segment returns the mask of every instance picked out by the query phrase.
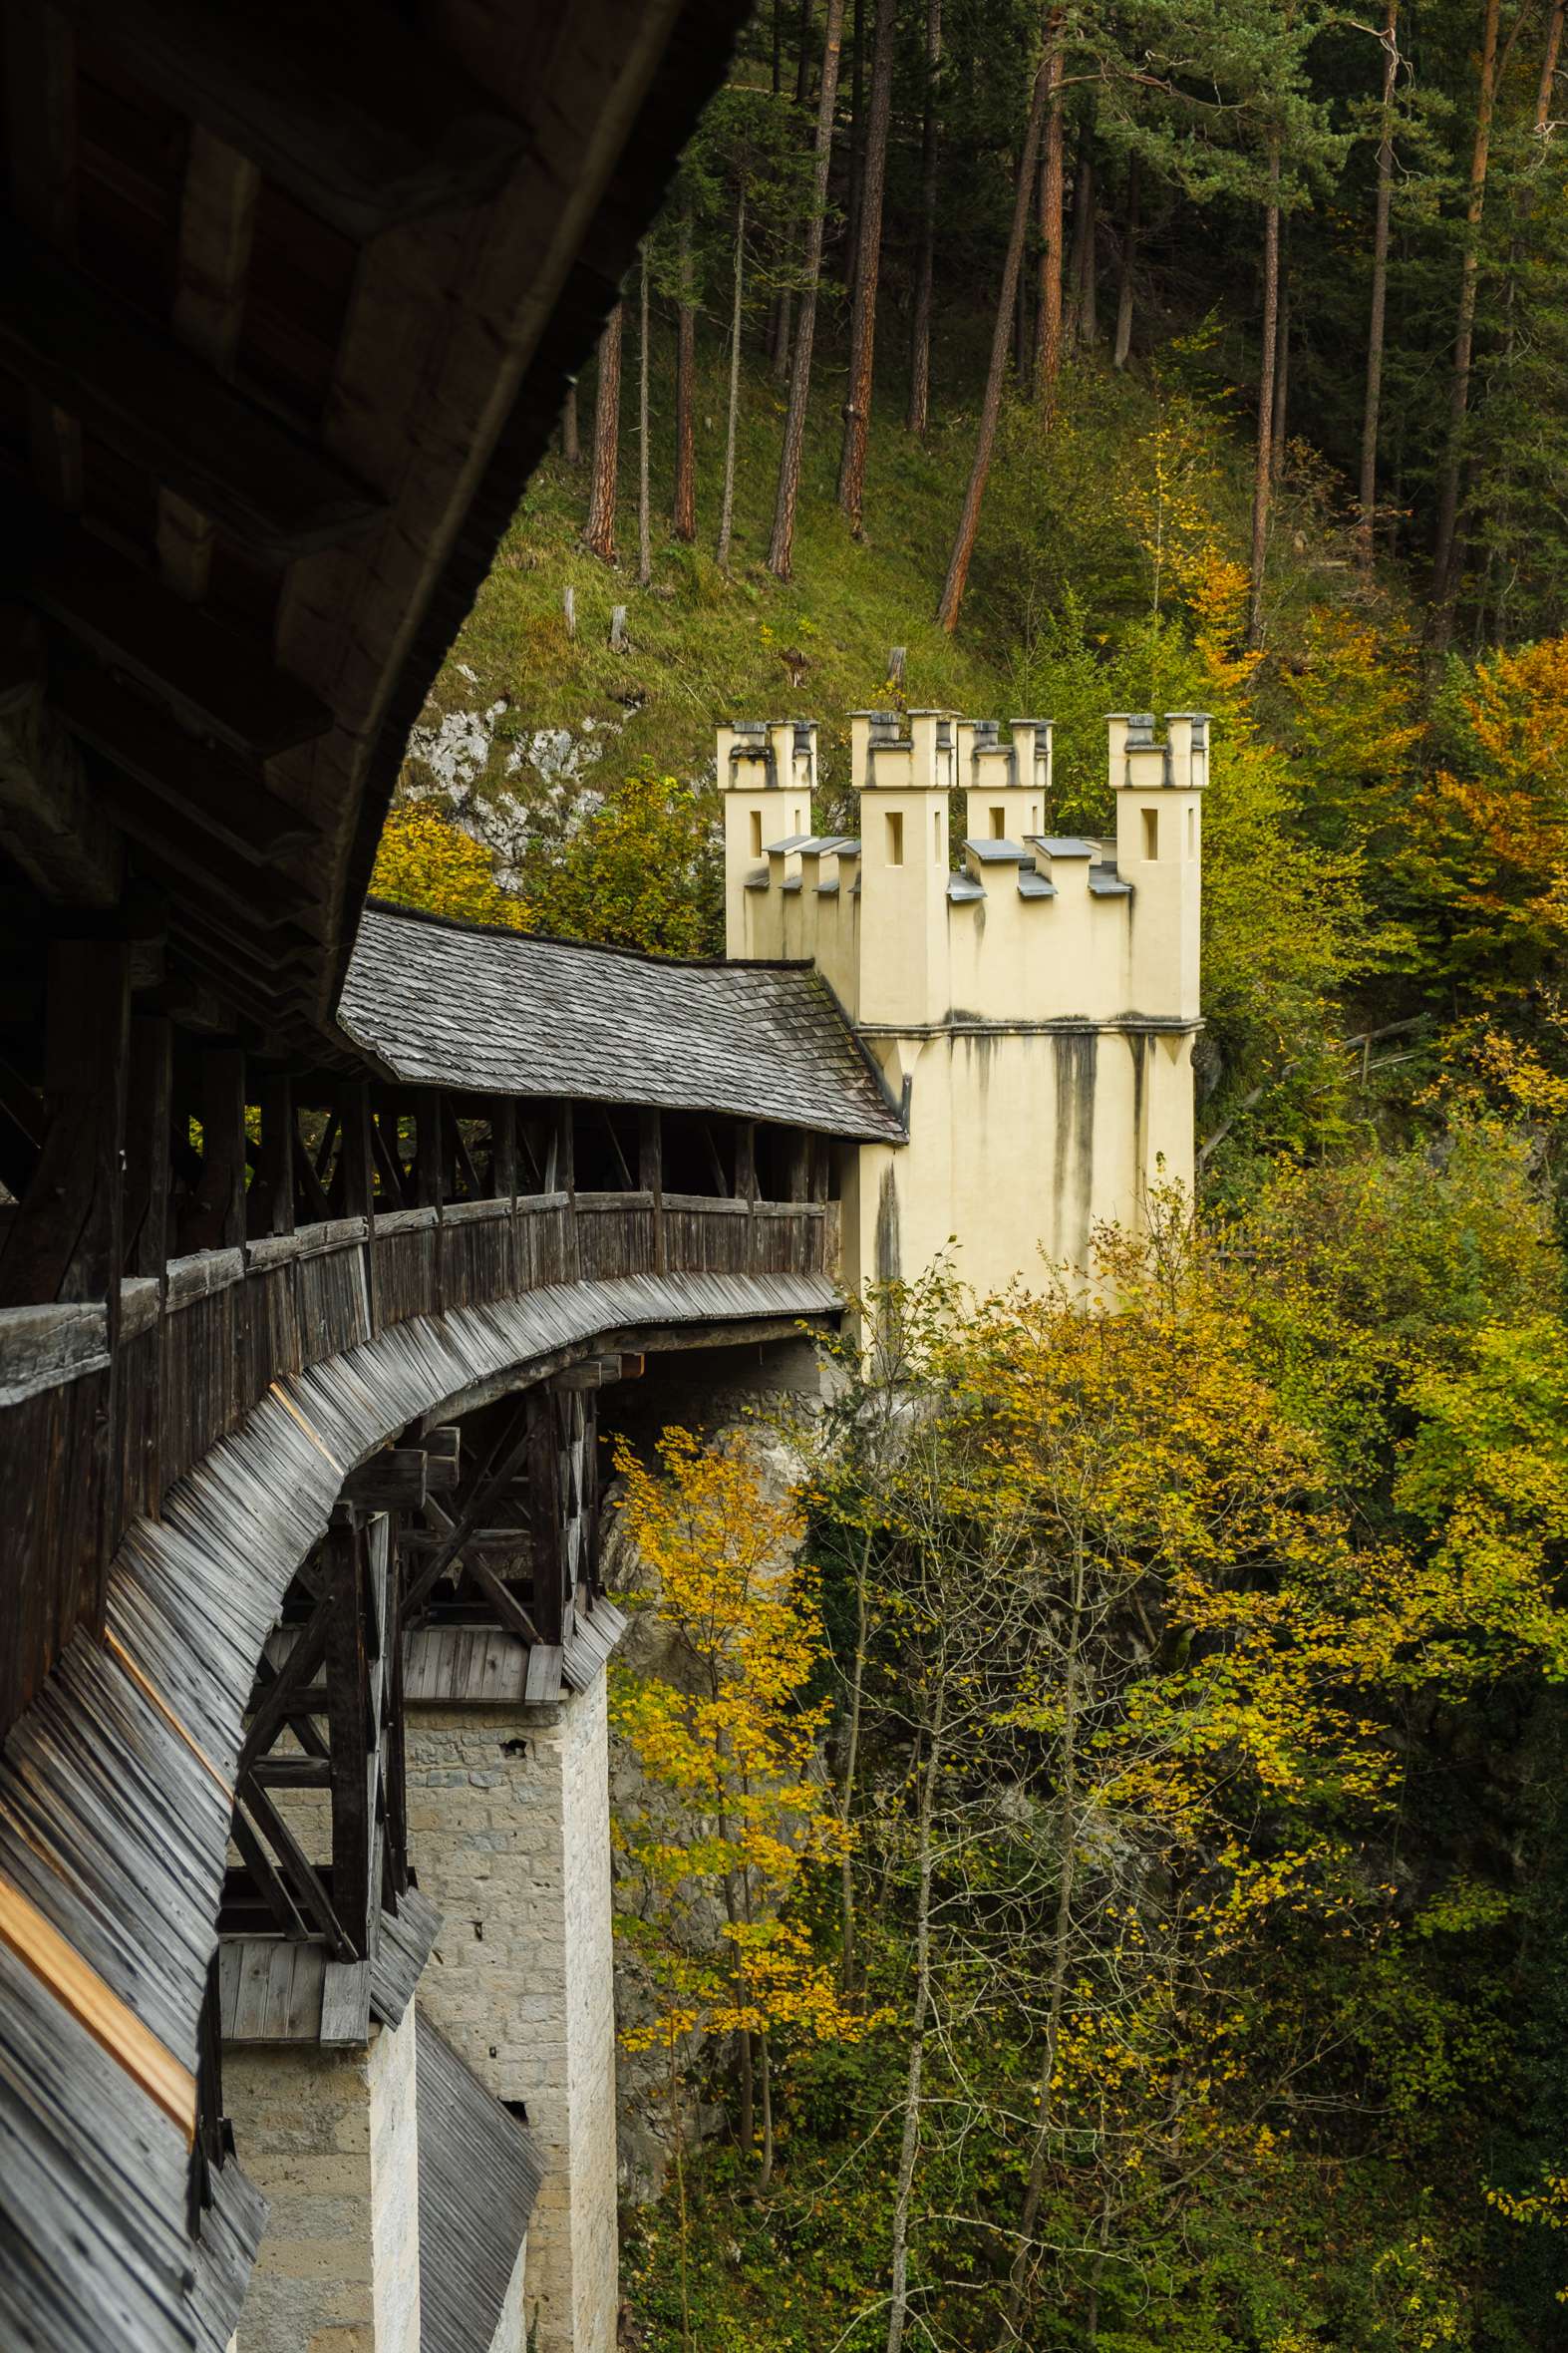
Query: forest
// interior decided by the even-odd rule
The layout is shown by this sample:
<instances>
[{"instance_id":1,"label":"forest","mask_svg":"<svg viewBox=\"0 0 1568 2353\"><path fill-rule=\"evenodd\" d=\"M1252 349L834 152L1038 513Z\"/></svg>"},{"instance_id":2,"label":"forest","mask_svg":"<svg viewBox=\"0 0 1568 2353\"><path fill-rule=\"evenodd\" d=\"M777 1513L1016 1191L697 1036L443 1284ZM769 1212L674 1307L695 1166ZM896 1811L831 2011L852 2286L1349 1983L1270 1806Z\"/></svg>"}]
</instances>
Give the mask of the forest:
<instances>
[{"instance_id":1,"label":"forest","mask_svg":"<svg viewBox=\"0 0 1568 2353\"><path fill-rule=\"evenodd\" d=\"M1563 0L1377 0L1366 17L1310 0L774 0L756 13L414 738L374 888L474 919L693 955L722 947L712 727L727 716L819 715L830 825L845 807L848 707L898 703L1055 718L1058 832L1106 828L1105 711L1209 711L1197 1197L1157 1190L1143 1232L1100 1234L1094 1264L975 1301L948 1263L864 1303L875 1347L845 1354L825 1417L709 1448L681 1431L617 1466L626 1581L682 1672L616 1684L617 1732L640 1777L617 1822L628 2044L671 2161L662 2194L625 2215L625 2345L750 2353L1542 2353L1568 2342L1568 172Z\"/></svg>"}]
</instances>

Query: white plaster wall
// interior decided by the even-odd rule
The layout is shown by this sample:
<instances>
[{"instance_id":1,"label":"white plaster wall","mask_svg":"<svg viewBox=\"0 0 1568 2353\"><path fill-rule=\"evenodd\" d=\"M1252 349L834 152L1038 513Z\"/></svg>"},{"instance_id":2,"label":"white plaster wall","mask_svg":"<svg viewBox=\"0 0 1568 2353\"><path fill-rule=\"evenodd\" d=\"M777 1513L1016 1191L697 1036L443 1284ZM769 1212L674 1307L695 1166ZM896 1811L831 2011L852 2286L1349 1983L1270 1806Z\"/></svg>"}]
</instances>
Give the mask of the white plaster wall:
<instances>
[{"instance_id":1,"label":"white plaster wall","mask_svg":"<svg viewBox=\"0 0 1568 2353\"><path fill-rule=\"evenodd\" d=\"M590 1689L548 1709L441 1710L410 1706L407 1717L407 1773L411 1843L422 1888L446 1915L441 1936L420 1988L421 2004L494 2095L522 2103L546 2169L530 2230L524 2312L538 2319L537 2353L613 2353L617 2299L614 2091L615 2048L605 1686L601 1675Z\"/></svg>"},{"instance_id":2,"label":"white plaster wall","mask_svg":"<svg viewBox=\"0 0 1568 2353\"><path fill-rule=\"evenodd\" d=\"M487 2353L528 2353L527 2344L526 2266L527 2242L526 2234L519 2248L508 2284L500 2317Z\"/></svg>"},{"instance_id":3,"label":"white plaster wall","mask_svg":"<svg viewBox=\"0 0 1568 2353\"><path fill-rule=\"evenodd\" d=\"M1136 1231L1146 1218L1148 1188L1162 1177L1191 1186L1193 1172L1191 1037L1103 1028L1073 1032L980 1030L874 1042L895 1094L907 1069L912 1076L910 1143L904 1148L868 1147L849 1157L842 1185L844 1282L852 1290L888 1271L913 1279L949 1246L959 1276L982 1294L1021 1277L1039 1285L1047 1262L1080 1269L1089 1262L1094 1226L1108 1221Z\"/></svg>"},{"instance_id":4,"label":"white plaster wall","mask_svg":"<svg viewBox=\"0 0 1568 2353\"><path fill-rule=\"evenodd\" d=\"M411 2001L398 2028L376 2030L366 2058L370 2115L372 2277L376 2353L419 2353L421 2330L419 2185L415 2004Z\"/></svg>"}]
</instances>

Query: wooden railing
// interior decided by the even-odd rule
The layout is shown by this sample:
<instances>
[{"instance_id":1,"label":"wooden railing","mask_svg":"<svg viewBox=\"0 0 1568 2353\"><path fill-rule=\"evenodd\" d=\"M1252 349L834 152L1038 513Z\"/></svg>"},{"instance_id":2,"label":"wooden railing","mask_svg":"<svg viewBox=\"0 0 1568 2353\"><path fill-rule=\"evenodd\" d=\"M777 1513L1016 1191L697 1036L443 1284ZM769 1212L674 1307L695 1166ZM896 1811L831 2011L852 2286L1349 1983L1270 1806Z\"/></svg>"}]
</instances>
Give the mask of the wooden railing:
<instances>
[{"instance_id":1,"label":"wooden railing","mask_svg":"<svg viewBox=\"0 0 1568 2353\"><path fill-rule=\"evenodd\" d=\"M0 1310L0 1627L15 1632L0 1648L0 1734L27 1705L76 1628L101 1624L107 1563L133 1517L156 1511L168 1488L256 1406L273 1381L340 1354L401 1321L508 1299L555 1284L655 1273L833 1273L837 1262L837 1205L628 1191L478 1199L328 1221L170 1260L162 1273L122 1283L114 1346L105 1302L60 1302Z\"/></svg>"}]
</instances>

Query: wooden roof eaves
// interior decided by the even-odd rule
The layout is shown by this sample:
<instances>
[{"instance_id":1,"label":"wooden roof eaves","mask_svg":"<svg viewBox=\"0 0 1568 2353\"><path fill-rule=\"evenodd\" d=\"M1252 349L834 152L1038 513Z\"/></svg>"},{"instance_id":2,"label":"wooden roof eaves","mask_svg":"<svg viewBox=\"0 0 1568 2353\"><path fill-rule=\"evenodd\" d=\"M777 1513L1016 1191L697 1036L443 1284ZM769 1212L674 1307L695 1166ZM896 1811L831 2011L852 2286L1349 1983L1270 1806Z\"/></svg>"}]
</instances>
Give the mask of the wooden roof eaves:
<instances>
[{"instance_id":1,"label":"wooden roof eaves","mask_svg":"<svg viewBox=\"0 0 1568 2353\"><path fill-rule=\"evenodd\" d=\"M641 98L625 112L620 153L608 164L595 204L584 204L580 248L562 259L551 303L537 322L537 339L525 367L519 366L510 401L463 512L453 523L444 560L423 608L413 620L370 748L345 875L344 906L357 911L367 892L380 839L413 728L464 619L477 595L553 429L568 382L585 362L635 253L637 239L652 216L704 107L725 76L736 36L747 14L746 0L666 0L665 7L634 12L668 37L646 62ZM330 1026L354 946L354 924L345 920L317 1012L323 1026Z\"/></svg>"}]
</instances>

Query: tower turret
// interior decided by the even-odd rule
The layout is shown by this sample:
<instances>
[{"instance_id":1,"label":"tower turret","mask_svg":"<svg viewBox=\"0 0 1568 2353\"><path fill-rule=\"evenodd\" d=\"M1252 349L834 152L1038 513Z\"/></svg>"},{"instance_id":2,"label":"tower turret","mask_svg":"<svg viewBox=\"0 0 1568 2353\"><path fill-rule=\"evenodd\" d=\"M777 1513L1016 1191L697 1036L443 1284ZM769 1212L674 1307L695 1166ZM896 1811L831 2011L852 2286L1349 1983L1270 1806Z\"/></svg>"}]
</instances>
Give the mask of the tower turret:
<instances>
[{"instance_id":1,"label":"tower turret","mask_svg":"<svg viewBox=\"0 0 1568 2353\"><path fill-rule=\"evenodd\" d=\"M898 713L866 712L851 714L853 782L860 799L859 1018L869 1023L924 1023L940 1019L948 1008L947 900L950 793L954 764L954 713L922 710L909 715L907 733Z\"/></svg>"},{"instance_id":2,"label":"tower turret","mask_svg":"<svg viewBox=\"0 0 1568 2353\"><path fill-rule=\"evenodd\" d=\"M1196 1021L1199 1005L1201 795L1207 776L1208 716L1199 712L1166 713L1165 736L1158 738L1152 714L1113 714L1109 720L1109 773L1116 800L1116 865L1119 876L1134 888L1128 1010L1164 1020Z\"/></svg>"},{"instance_id":3,"label":"tower turret","mask_svg":"<svg viewBox=\"0 0 1568 2353\"><path fill-rule=\"evenodd\" d=\"M816 780L816 721L735 721L717 730L717 778L724 806L726 954L739 958L775 956L783 953L782 918L778 895L752 886L783 858L782 873L798 874L797 843L812 835L812 801Z\"/></svg>"}]
</instances>

